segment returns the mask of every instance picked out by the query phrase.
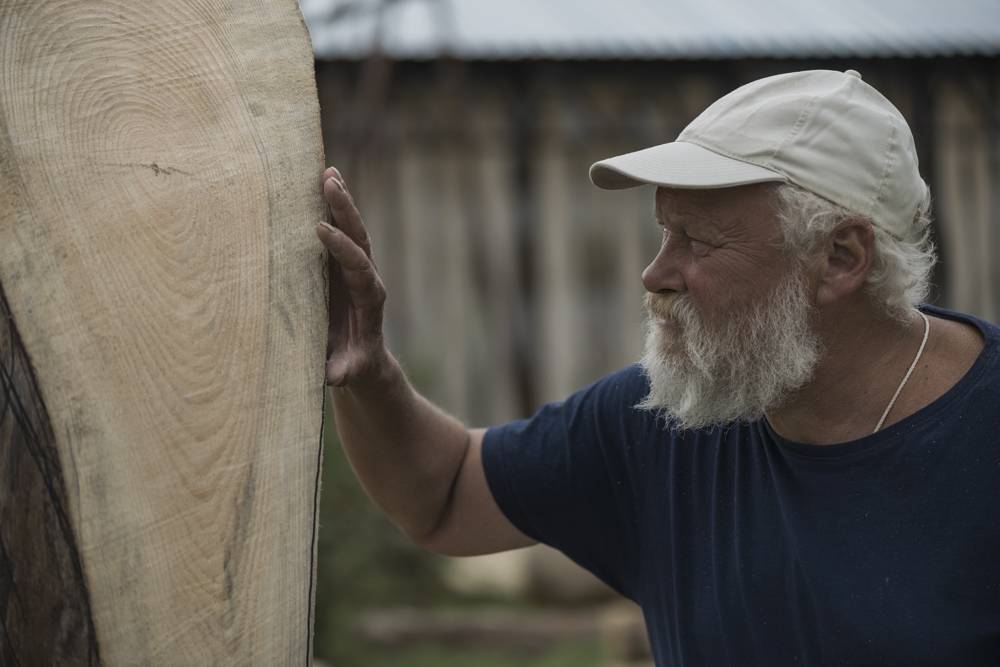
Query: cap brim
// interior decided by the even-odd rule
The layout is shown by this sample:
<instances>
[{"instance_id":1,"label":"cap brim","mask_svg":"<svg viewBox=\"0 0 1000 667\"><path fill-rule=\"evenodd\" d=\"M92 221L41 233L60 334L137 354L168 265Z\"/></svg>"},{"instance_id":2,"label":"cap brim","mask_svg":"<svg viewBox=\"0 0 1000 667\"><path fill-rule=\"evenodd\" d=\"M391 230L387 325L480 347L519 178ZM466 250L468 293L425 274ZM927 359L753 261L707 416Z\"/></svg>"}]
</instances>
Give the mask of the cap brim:
<instances>
[{"instance_id":1,"label":"cap brim","mask_svg":"<svg viewBox=\"0 0 1000 667\"><path fill-rule=\"evenodd\" d=\"M646 184L689 189L734 187L748 184L787 180L782 174L757 165L719 154L696 144L680 141L675 141L599 161L592 165L589 172L591 181L602 189L623 189Z\"/></svg>"}]
</instances>

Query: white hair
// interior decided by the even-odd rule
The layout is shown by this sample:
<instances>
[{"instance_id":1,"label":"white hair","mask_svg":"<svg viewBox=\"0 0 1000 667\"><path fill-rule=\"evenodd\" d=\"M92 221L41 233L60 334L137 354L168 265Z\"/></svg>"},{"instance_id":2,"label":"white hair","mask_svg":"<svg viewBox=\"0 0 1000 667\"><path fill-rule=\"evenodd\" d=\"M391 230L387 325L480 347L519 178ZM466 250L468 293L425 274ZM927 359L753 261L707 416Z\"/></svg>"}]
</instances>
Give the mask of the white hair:
<instances>
[{"instance_id":1,"label":"white hair","mask_svg":"<svg viewBox=\"0 0 1000 667\"><path fill-rule=\"evenodd\" d=\"M640 363L649 382L649 392L636 408L653 411L674 428L693 429L724 425L738 421L752 422L779 406L795 391L811 379L822 354L822 343L809 324L811 307L803 271L795 268L767 295L729 311L721 323L712 323L699 314L689 293L662 294L646 293L644 302L647 315L645 352ZM675 335L667 335L661 322L671 320L680 331Z\"/></svg>"},{"instance_id":2,"label":"white hair","mask_svg":"<svg viewBox=\"0 0 1000 667\"><path fill-rule=\"evenodd\" d=\"M815 250L843 219L860 217L870 224L874 234L874 260L865 282L866 291L888 316L904 321L916 306L925 300L929 291L931 272L936 262L935 247L931 240L930 193L928 188L924 199L917 208L912 224L899 236L892 234L870 220L794 184L782 184L777 187L779 205L778 216L788 248L798 254Z\"/></svg>"}]
</instances>

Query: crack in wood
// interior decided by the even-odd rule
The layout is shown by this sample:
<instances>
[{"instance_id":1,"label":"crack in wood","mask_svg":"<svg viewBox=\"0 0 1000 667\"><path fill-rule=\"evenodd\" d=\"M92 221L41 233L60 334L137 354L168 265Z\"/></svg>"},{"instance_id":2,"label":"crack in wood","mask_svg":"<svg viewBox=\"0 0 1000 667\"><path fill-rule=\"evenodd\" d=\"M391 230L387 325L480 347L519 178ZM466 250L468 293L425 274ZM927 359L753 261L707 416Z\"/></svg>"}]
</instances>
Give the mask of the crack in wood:
<instances>
[{"instance_id":1,"label":"crack in wood","mask_svg":"<svg viewBox=\"0 0 1000 667\"><path fill-rule=\"evenodd\" d=\"M136 162L124 163L104 162L100 165L127 168L139 168L151 170L156 176L163 175L168 176L178 174L189 176L196 176L193 172L186 171L176 167L162 166L155 161L150 163L142 163Z\"/></svg>"}]
</instances>

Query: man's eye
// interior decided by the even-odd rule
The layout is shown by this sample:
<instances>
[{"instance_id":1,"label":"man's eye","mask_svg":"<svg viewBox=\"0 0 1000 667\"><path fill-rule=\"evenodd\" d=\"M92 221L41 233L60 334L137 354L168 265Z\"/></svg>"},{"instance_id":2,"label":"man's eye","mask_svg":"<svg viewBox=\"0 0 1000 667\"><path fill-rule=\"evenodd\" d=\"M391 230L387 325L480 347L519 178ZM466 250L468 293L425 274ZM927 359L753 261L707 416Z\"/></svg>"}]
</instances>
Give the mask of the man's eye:
<instances>
[{"instance_id":1,"label":"man's eye","mask_svg":"<svg viewBox=\"0 0 1000 667\"><path fill-rule=\"evenodd\" d=\"M697 256L706 256L713 248L712 244L693 238L683 231L679 231L676 237L680 243L686 244L692 253ZM659 225L662 233L662 244L667 244L674 235L665 225Z\"/></svg>"},{"instance_id":2,"label":"man's eye","mask_svg":"<svg viewBox=\"0 0 1000 667\"><path fill-rule=\"evenodd\" d=\"M689 237L690 245L692 251L695 255L702 256L707 255L712 250L712 246L705 242Z\"/></svg>"}]
</instances>

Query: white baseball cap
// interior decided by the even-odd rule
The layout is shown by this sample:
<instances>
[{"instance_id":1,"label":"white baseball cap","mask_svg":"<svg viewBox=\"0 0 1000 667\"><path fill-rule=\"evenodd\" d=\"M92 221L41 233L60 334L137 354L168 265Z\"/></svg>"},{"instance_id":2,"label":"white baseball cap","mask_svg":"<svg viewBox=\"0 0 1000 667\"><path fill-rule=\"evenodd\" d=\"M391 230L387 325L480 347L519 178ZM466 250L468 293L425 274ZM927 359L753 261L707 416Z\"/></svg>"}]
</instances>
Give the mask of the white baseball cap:
<instances>
[{"instance_id":1,"label":"white baseball cap","mask_svg":"<svg viewBox=\"0 0 1000 667\"><path fill-rule=\"evenodd\" d=\"M792 182L854 212L866 216L891 233L902 235L910 226L927 190L920 176L912 133L899 110L855 71L810 70L772 76L746 84L714 102L682 131L676 141L598 161L589 168L592 183L604 189L621 189L646 184L677 188L720 188L764 182Z\"/></svg>"}]
</instances>

